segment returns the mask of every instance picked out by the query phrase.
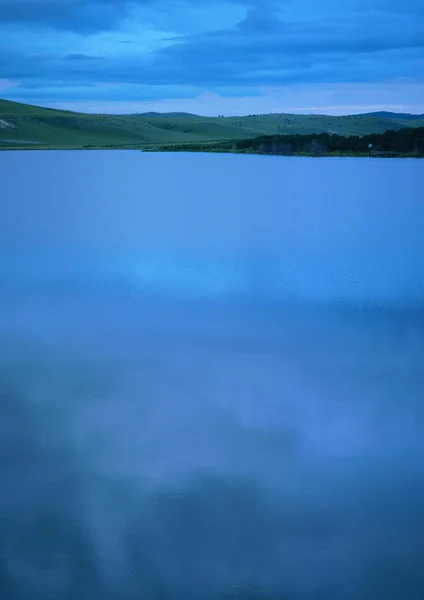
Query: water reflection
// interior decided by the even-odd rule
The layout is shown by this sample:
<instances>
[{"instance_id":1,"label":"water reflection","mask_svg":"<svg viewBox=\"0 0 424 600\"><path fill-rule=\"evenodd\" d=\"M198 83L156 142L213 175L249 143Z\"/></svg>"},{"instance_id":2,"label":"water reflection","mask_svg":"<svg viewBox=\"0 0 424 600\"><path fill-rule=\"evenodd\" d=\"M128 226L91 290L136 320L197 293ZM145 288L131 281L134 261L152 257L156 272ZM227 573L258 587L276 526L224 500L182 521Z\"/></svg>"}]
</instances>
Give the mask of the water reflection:
<instances>
[{"instance_id":1,"label":"water reflection","mask_svg":"<svg viewBox=\"0 0 424 600\"><path fill-rule=\"evenodd\" d=\"M423 252L420 244L423 212L415 185L422 171L407 161L265 161L249 162L251 157L179 157L107 153L42 153L1 155L7 192L1 239L0 354L0 587L7 598L63 599L239 597L366 600L407 598L421 600L424 595L422 564L424 531L424 316L421 307ZM24 161L33 188L11 176L13 161ZM399 202L401 186L410 193ZM165 165L174 170L163 177Z\"/></svg>"}]
</instances>

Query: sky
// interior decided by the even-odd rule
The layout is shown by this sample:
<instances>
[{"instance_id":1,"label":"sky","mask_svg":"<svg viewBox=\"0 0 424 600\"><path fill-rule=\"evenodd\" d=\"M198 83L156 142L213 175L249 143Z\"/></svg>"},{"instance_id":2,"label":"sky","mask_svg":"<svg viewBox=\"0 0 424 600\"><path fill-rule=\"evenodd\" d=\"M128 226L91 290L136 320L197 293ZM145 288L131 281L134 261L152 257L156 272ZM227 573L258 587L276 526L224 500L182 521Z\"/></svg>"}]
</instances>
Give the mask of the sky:
<instances>
[{"instance_id":1,"label":"sky","mask_svg":"<svg viewBox=\"0 0 424 600\"><path fill-rule=\"evenodd\" d=\"M424 3L420 0L261 0L0 0L0 97L54 107L100 112L168 111L179 110L208 115L227 115L278 112L347 114L381 110L422 113L424 108Z\"/></svg>"}]
</instances>

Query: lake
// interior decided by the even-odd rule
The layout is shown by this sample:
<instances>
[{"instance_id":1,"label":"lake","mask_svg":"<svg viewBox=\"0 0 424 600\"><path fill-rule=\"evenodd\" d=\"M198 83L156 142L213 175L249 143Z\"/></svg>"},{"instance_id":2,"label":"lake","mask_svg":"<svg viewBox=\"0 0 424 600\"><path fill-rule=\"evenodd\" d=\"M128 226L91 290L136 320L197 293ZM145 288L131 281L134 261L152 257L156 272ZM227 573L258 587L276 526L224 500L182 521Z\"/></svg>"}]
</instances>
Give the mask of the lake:
<instances>
[{"instance_id":1,"label":"lake","mask_svg":"<svg viewBox=\"0 0 424 600\"><path fill-rule=\"evenodd\" d=\"M8 598L58 599L242 598L321 600L423 599L424 595L424 266L424 161L400 159L294 158L207 154L168 154L122 151L0 152L0 490L0 586Z\"/></svg>"}]
</instances>

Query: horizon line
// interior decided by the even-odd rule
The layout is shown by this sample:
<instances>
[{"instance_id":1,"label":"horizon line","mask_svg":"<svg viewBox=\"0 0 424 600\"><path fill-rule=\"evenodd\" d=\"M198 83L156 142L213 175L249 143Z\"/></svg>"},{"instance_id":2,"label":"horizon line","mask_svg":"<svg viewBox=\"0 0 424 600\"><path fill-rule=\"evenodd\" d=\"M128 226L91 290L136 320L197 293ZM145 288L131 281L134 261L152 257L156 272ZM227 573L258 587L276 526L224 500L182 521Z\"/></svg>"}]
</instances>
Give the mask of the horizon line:
<instances>
[{"instance_id":1,"label":"horizon line","mask_svg":"<svg viewBox=\"0 0 424 600\"><path fill-rule=\"evenodd\" d=\"M302 116L329 117L337 118L371 116L384 113L386 114L405 115L416 117L424 117L424 113L418 113L390 110L377 110L355 113L337 114L314 112L273 112L223 115L205 115L182 110L172 110L163 112L153 110L142 112L130 112L126 113L114 112L88 112L62 108L54 108L43 104L24 102L0 97L0 101L8 102L25 106L30 106L55 111L79 114L110 116L126 116L147 115L151 114L160 115L178 114L206 118L222 118L226 119L231 118L261 117L275 115ZM300 110L308 111L317 109L305 108Z\"/></svg>"}]
</instances>

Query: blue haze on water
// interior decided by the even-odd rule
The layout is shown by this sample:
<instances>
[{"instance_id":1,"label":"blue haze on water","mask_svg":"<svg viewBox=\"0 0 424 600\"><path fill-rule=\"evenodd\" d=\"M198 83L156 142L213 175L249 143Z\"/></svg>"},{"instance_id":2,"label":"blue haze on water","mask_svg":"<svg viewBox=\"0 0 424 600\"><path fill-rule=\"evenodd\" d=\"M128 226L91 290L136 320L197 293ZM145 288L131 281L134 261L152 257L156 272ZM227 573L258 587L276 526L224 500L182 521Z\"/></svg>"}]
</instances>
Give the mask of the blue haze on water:
<instances>
[{"instance_id":1,"label":"blue haze on water","mask_svg":"<svg viewBox=\"0 0 424 600\"><path fill-rule=\"evenodd\" d=\"M320 159L194 154L150 154L135 152L38 152L0 152L0 597L6 599L57 600L245 598L317 600L423 600L424 591L424 162L418 160Z\"/></svg>"}]
</instances>

